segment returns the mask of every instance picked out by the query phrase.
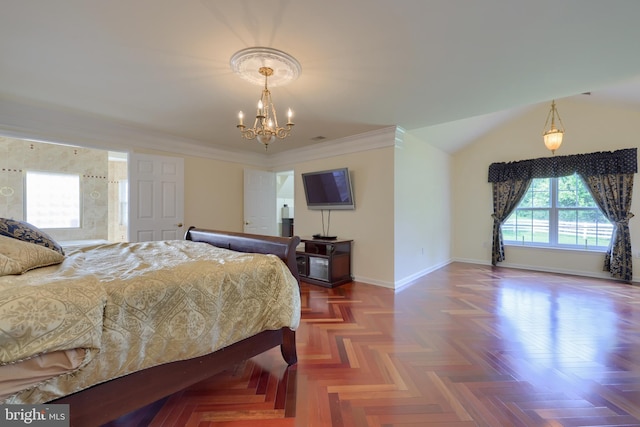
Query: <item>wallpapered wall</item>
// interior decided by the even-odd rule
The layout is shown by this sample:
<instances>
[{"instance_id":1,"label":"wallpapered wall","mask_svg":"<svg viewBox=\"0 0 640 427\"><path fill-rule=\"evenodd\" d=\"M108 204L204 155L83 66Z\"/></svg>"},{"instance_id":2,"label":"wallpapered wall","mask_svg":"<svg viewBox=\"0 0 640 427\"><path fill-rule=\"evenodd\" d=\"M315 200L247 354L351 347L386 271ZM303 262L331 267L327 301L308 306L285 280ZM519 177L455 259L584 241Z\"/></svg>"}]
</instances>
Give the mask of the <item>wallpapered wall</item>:
<instances>
[{"instance_id":1,"label":"wallpapered wall","mask_svg":"<svg viewBox=\"0 0 640 427\"><path fill-rule=\"evenodd\" d=\"M80 174L81 196L81 226L77 228L45 230L58 241L94 239L108 239L110 220L109 205L118 205L118 177L110 179L109 156L107 151L29 141L5 137L0 137L0 216L21 220L26 220L24 192L26 170L37 171L75 173ZM112 209L112 228L117 222L117 209ZM122 175L121 168L111 167L111 173L119 172L120 179ZM112 237L118 237L123 234L117 230L112 233ZM126 179L126 163L124 165Z\"/></svg>"},{"instance_id":2,"label":"wallpapered wall","mask_svg":"<svg viewBox=\"0 0 640 427\"><path fill-rule=\"evenodd\" d=\"M127 241L128 233L128 200L120 198L120 188L121 182L128 189L128 165L126 159L108 162L108 240L112 242L118 242Z\"/></svg>"}]
</instances>

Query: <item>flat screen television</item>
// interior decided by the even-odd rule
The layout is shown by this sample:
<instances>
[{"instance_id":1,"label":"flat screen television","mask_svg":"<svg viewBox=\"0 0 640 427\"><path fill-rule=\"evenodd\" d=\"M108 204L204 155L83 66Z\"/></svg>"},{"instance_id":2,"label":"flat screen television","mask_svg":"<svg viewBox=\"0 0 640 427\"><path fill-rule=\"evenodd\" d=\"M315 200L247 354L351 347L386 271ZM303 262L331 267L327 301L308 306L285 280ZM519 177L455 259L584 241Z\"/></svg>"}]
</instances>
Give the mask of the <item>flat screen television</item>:
<instances>
[{"instance_id":1,"label":"flat screen television","mask_svg":"<svg viewBox=\"0 0 640 427\"><path fill-rule=\"evenodd\" d=\"M355 209L355 202L348 168L341 168L337 169L305 173L301 174L308 208L315 210L351 210Z\"/></svg>"}]
</instances>

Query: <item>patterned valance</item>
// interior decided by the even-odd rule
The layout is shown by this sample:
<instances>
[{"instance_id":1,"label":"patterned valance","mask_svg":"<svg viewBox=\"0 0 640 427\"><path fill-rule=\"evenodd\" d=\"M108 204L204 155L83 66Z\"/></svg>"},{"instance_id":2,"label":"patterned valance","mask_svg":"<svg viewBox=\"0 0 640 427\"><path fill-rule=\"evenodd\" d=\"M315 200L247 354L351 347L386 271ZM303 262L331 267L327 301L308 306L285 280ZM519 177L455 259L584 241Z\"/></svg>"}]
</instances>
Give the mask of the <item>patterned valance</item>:
<instances>
[{"instance_id":1,"label":"patterned valance","mask_svg":"<svg viewBox=\"0 0 640 427\"><path fill-rule=\"evenodd\" d=\"M637 173L637 148L633 148L607 152L596 152L596 153L549 157L504 163L494 163L489 166L488 182L502 182L512 180L524 180L536 178L562 177L578 173L582 176Z\"/></svg>"}]
</instances>

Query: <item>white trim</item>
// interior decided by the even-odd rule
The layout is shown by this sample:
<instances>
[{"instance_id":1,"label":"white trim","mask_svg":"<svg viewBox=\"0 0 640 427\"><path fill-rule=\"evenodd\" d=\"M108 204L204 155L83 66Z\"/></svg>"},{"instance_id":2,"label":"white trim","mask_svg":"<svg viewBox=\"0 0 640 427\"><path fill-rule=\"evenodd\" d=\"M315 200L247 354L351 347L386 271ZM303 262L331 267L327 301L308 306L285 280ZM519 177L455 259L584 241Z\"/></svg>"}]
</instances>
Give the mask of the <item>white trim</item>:
<instances>
[{"instance_id":1,"label":"white trim","mask_svg":"<svg viewBox=\"0 0 640 427\"><path fill-rule=\"evenodd\" d=\"M404 278L395 282L395 289L396 293L401 291L411 286L417 281L423 277L450 264L454 261L451 259L427 268Z\"/></svg>"},{"instance_id":2,"label":"white trim","mask_svg":"<svg viewBox=\"0 0 640 427\"><path fill-rule=\"evenodd\" d=\"M506 248L529 249L549 251L559 251L575 253L582 254L596 254L604 256L606 252L607 248L603 247L595 247L595 249L586 249L582 247L577 246L573 247L567 246L546 246L543 244L536 245L530 244L517 244L513 241L508 242L504 242L504 247Z\"/></svg>"},{"instance_id":3,"label":"white trim","mask_svg":"<svg viewBox=\"0 0 640 427\"><path fill-rule=\"evenodd\" d=\"M273 154L253 153L240 150L223 149L204 145L199 141L141 128L123 121L112 121L75 111L54 109L41 105L32 105L13 100L13 102L0 102L0 135L15 138L116 151L131 152L138 148L153 150L186 156L202 157L266 169L271 169L296 163L381 148L401 145L404 132L402 128L391 126L368 132ZM73 127L65 124L70 122L77 124Z\"/></svg>"},{"instance_id":4,"label":"white trim","mask_svg":"<svg viewBox=\"0 0 640 427\"><path fill-rule=\"evenodd\" d=\"M266 167L273 169L307 161L327 158L359 152L387 147L391 147L395 145L397 126L392 126L381 129L308 146L290 150L266 157Z\"/></svg>"},{"instance_id":5,"label":"white trim","mask_svg":"<svg viewBox=\"0 0 640 427\"><path fill-rule=\"evenodd\" d=\"M393 290L394 288L394 283L392 282L382 281L365 277L359 276L354 276L353 280L356 282L359 282L367 284L381 287L386 288Z\"/></svg>"},{"instance_id":6,"label":"white trim","mask_svg":"<svg viewBox=\"0 0 640 427\"><path fill-rule=\"evenodd\" d=\"M500 267L525 270L571 275L575 276L597 278L624 282L612 277L605 272L591 272L580 270L549 268L542 266L537 266L520 264L516 264L505 262L501 262L496 267ZM489 261L463 258L454 258L453 261L456 262L484 265L490 266L491 264Z\"/></svg>"},{"instance_id":7,"label":"white trim","mask_svg":"<svg viewBox=\"0 0 640 427\"><path fill-rule=\"evenodd\" d=\"M396 293L401 292L410 287L423 277L454 262L480 265L491 266L491 262L484 260L461 258L453 258L449 260L433 266L399 280L394 283L380 281L363 277L354 278L355 281L391 289ZM546 268L544 267L502 262L496 268L508 268L520 270L525 270L570 275L574 276L596 278L624 282L610 276L605 272L599 273L577 270Z\"/></svg>"},{"instance_id":8,"label":"white trim","mask_svg":"<svg viewBox=\"0 0 640 427\"><path fill-rule=\"evenodd\" d=\"M255 153L225 150L213 147L205 147L192 141L176 137L168 137L164 135L152 135L147 132L142 133L129 129L118 129L114 126L101 132L102 138L96 138L96 133L84 134L80 132L73 132L57 131L54 126L48 128L44 131L0 124L0 134L7 137L91 148L125 152L130 152L138 148L142 148L186 156L206 158L241 164L254 167L274 169L296 163L331 157L398 145L391 137L389 130L395 130L393 127L347 137L319 144L286 151L278 154L267 155ZM112 141L123 140L135 141L135 145L126 146Z\"/></svg>"},{"instance_id":9,"label":"white trim","mask_svg":"<svg viewBox=\"0 0 640 427\"><path fill-rule=\"evenodd\" d=\"M258 167L264 167L266 156L261 154L230 151L212 147L205 147L177 137L153 136L147 133L139 133L129 130L104 131L98 139L95 133L87 134L80 132L67 132L63 130L58 130L53 126L43 131L4 125L0 124L0 135L8 137L48 143L53 143L113 151L130 152L140 148L164 152L185 157L191 156L212 159ZM128 145L112 142L116 140L123 141L135 141L135 144Z\"/></svg>"},{"instance_id":10,"label":"white trim","mask_svg":"<svg viewBox=\"0 0 640 427\"><path fill-rule=\"evenodd\" d=\"M353 279L355 281L378 286L394 290L397 293L409 287L421 278L433 272L450 264L454 260L450 260L440 263L420 271L395 282L386 282L359 276Z\"/></svg>"},{"instance_id":11,"label":"white trim","mask_svg":"<svg viewBox=\"0 0 640 427\"><path fill-rule=\"evenodd\" d=\"M465 258L460 258L454 257L451 262L457 262L473 264L484 265L490 266L492 264L488 261L484 260L471 259Z\"/></svg>"},{"instance_id":12,"label":"white trim","mask_svg":"<svg viewBox=\"0 0 640 427\"><path fill-rule=\"evenodd\" d=\"M30 105L17 102L0 102L0 135L9 137L116 151L129 152L138 148L160 151L185 156L202 157L260 167L264 167L268 156L264 154L222 149L204 145L199 141L141 128L129 123L115 120L111 121L74 111L49 109L41 105ZM77 124L69 127L69 122Z\"/></svg>"},{"instance_id":13,"label":"white trim","mask_svg":"<svg viewBox=\"0 0 640 427\"><path fill-rule=\"evenodd\" d=\"M405 143L404 145L405 134L405 130L401 127L397 126L396 129L395 135L394 146L396 149L404 149Z\"/></svg>"}]
</instances>

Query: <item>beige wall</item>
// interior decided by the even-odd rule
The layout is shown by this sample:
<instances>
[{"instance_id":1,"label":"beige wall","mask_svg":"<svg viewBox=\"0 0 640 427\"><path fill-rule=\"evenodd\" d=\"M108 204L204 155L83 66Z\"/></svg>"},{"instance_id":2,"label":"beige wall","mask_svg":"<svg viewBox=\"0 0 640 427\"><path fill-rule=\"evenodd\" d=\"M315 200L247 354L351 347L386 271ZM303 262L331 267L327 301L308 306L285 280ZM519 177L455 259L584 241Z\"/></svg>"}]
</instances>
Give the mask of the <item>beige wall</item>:
<instances>
[{"instance_id":1,"label":"beige wall","mask_svg":"<svg viewBox=\"0 0 640 427\"><path fill-rule=\"evenodd\" d=\"M396 191L394 158L398 155L398 148L391 146L361 151L354 153L278 166L278 170L294 170L295 190L295 234L306 237L322 232L322 212L307 209L301 179L301 173L345 167L350 169L357 209L350 211L331 211L330 234L353 240L352 272L356 280L393 288L397 282L449 259L449 189L446 178L442 183L441 176L449 174L448 155L410 136L409 141L403 165L407 174L410 168L424 180L419 186L424 190L423 197L407 197L401 212L402 222L398 227L394 217L398 211L394 195ZM185 224L234 231L243 231L243 164L195 157L185 157ZM417 184L408 174L405 179L407 189L413 194ZM405 253L421 254L417 263L402 258ZM408 237L396 245L396 229ZM428 200L437 197L442 203L434 210ZM412 221L420 234L412 233ZM436 222L424 221L429 214ZM399 250L402 256L394 256L394 250ZM329 219L325 211L325 227ZM420 161L419 156L425 156L425 162ZM396 266L399 261L401 265L399 271ZM157 152L164 155L177 155Z\"/></svg>"},{"instance_id":2,"label":"beige wall","mask_svg":"<svg viewBox=\"0 0 640 427\"><path fill-rule=\"evenodd\" d=\"M301 179L301 173L345 167L350 169L357 209L350 211L331 211L330 234L353 240L352 272L356 280L392 288L405 284L415 278L449 262L451 258L451 213L450 156L408 133L398 131L396 145L279 166L278 170L294 170L295 188L295 234L306 237L322 232L322 212L307 209ZM185 156L185 224L241 232L243 213L243 164ZM325 211L325 227L329 219Z\"/></svg>"},{"instance_id":3,"label":"beige wall","mask_svg":"<svg viewBox=\"0 0 640 427\"><path fill-rule=\"evenodd\" d=\"M398 143L395 152L395 175L394 198L395 211L394 232L395 245L394 259L396 288L401 287L406 283L448 263L451 258L451 176L450 166L451 160L448 154L407 132Z\"/></svg>"},{"instance_id":4,"label":"beige wall","mask_svg":"<svg viewBox=\"0 0 640 427\"><path fill-rule=\"evenodd\" d=\"M385 147L317 160L301 162L289 167L295 171L295 235L308 236L322 232L322 222L321 211L307 209L301 178L301 173L345 167L349 168L356 204L356 210L336 210L331 212L330 234L353 240L352 255L352 273L357 280L389 287L393 287L394 279L393 256L393 204L393 163L394 151L393 147ZM327 220L327 212L325 212L325 225Z\"/></svg>"},{"instance_id":5,"label":"beige wall","mask_svg":"<svg viewBox=\"0 0 640 427\"><path fill-rule=\"evenodd\" d=\"M541 135L549 104L542 104L532 108L518 117L500 126L453 155L453 221L455 225L453 233L453 253L456 260L490 264L492 214L491 186L487 181L488 166L494 162L505 162L551 156L544 146ZM584 100L558 100L557 105L566 129L565 140L555 155L566 155L638 147L640 134L640 113L626 110L614 109ZM500 265L588 275L598 277L609 277L602 270L603 257L601 253L506 246L506 261ZM638 195L640 179L637 173L634 184L636 190L631 211L637 215L629 221L634 255L634 280L640 280L640 199Z\"/></svg>"},{"instance_id":6,"label":"beige wall","mask_svg":"<svg viewBox=\"0 0 640 427\"><path fill-rule=\"evenodd\" d=\"M185 222L186 226L241 232L243 228L243 174L244 166L237 163L230 163L217 160L193 157L185 157Z\"/></svg>"}]
</instances>

